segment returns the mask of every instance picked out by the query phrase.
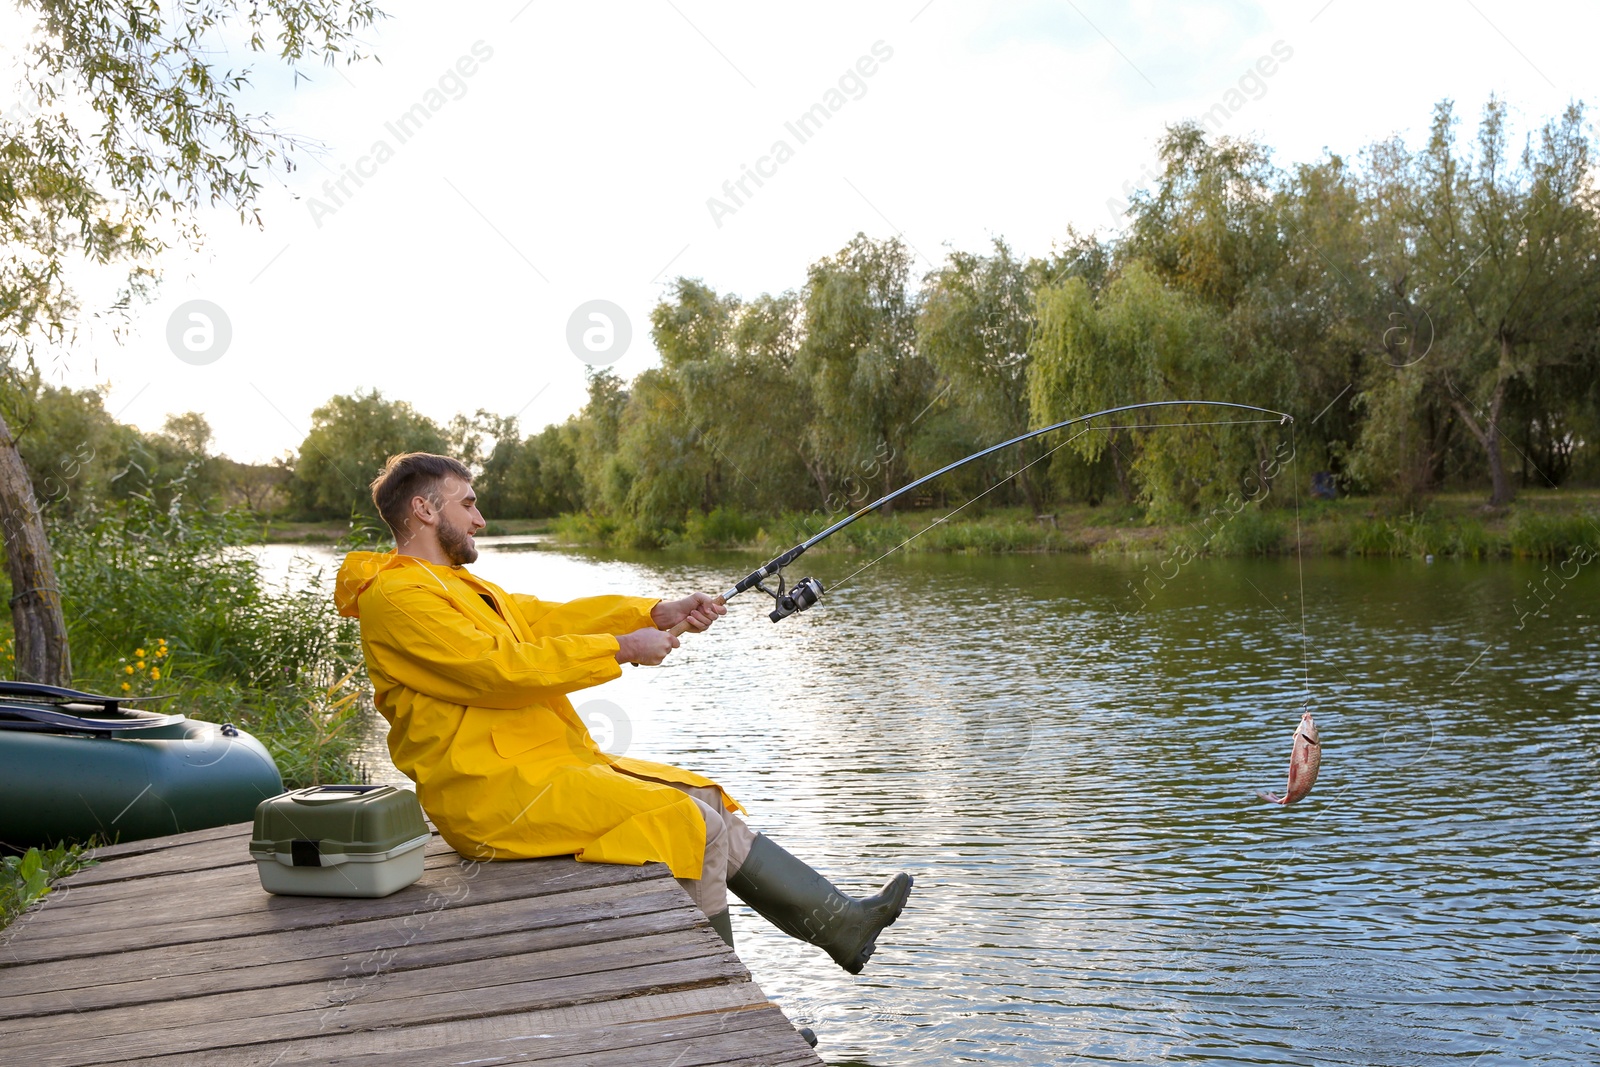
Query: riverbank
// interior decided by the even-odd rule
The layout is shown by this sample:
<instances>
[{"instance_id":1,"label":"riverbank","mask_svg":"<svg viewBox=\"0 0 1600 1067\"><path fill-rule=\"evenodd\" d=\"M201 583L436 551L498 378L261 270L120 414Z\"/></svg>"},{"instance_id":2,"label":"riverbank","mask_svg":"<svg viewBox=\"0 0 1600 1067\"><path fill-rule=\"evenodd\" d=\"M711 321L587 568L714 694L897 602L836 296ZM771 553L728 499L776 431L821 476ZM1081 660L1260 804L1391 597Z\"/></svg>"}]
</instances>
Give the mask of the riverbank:
<instances>
[{"instance_id":1,"label":"riverbank","mask_svg":"<svg viewBox=\"0 0 1600 1067\"><path fill-rule=\"evenodd\" d=\"M1302 499L1298 509L1291 505L1225 507L1178 522L1151 522L1137 505L1062 505L1040 516L1018 509L968 510L952 516L937 509L902 510L851 525L812 551L882 553L898 547L908 552L1154 554L1176 552L1215 557L1293 555L1298 544L1305 555L1405 558L1565 558L1581 547L1600 553L1600 489L1525 490L1510 507L1487 509L1480 493L1438 494L1417 506L1386 498L1360 497L1331 501ZM567 514L550 521L550 533L558 544L609 548L730 549L772 554L813 535L841 516L793 514L768 519L719 508L709 514L692 517L678 530L642 530L628 522L590 514Z\"/></svg>"},{"instance_id":2,"label":"riverbank","mask_svg":"<svg viewBox=\"0 0 1600 1067\"><path fill-rule=\"evenodd\" d=\"M259 525L260 541L270 543L305 544L335 544L351 536L351 523L347 520L338 520L313 522L281 520L269 520ZM483 533L487 536L514 536L547 533L551 528L552 520L548 518L535 519L491 519ZM374 523L375 532L382 533L381 524Z\"/></svg>"}]
</instances>

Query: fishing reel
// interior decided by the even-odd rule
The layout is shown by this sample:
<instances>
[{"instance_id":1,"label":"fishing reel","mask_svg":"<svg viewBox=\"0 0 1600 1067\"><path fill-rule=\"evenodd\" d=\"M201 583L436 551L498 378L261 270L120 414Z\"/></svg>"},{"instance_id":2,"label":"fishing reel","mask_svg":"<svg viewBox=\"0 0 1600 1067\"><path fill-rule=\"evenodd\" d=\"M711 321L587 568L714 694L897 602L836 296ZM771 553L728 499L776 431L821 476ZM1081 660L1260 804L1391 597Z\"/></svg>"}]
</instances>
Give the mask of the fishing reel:
<instances>
[{"instance_id":1,"label":"fishing reel","mask_svg":"<svg viewBox=\"0 0 1600 1067\"><path fill-rule=\"evenodd\" d=\"M775 623L793 614L803 611L817 603L824 591L821 583L813 577L805 577L786 589L784 578L780 570L777 576L778 586L776 592L757 580L754 586L774 598L775 608L769 615L770 620Z\"/></svg>"}]
</instances>

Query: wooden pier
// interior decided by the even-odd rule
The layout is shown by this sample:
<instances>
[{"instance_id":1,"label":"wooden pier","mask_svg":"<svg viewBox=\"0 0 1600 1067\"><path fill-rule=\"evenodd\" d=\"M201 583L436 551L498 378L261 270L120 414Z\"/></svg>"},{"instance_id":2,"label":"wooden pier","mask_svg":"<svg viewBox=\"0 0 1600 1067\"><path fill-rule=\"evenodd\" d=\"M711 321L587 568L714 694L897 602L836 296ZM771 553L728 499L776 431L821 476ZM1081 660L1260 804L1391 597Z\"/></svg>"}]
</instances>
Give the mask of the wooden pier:
<instances>
[{"instance_id":1,"label":"wooden pier","mask_svg":"<svg viewBox=\"0 0 1600 1067\"><path fill-rule=\"evenodd\" d=\"M219 1067L287 1067L292 1064L411 1065L539 1063L660 1067L817 1065L822 1062L767 999L661 864L633 867L578 863L570 859L468 864L435 836L421 881L385 899L364 900L271 896L262 891L248 848L251 827L243 824L100 849L98 864L60 883L44 903L0 935L0 1058L19 1065L215 1065Z\"/></svg>"}]
</instances>

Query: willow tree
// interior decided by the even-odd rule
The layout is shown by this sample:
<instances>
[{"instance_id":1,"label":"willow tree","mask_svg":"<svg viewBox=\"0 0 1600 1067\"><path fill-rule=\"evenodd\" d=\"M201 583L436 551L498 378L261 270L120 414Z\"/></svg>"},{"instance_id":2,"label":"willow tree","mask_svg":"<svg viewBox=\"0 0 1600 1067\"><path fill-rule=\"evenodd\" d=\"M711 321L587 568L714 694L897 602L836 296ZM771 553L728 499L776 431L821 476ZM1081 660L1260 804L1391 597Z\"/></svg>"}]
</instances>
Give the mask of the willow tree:
<instances>
[{"instance_id":1,"label":"willow tree","mask_svg":"<svg viewBox=\"0 0 1600 1067\"><path fill-rule=\"evenodd\" d=\"M1018 260L1004 241L996 238L989 257L953 250L942 267L927 276L917 319L917 349L945 379L952 404L963 414L965 424L978 432L981 444L1016 437L1029 429L1028 373L1029 345L1034 323L1033 289L1043 280L1044 264ZM1042 453L1040 444L1029 442L1003 461L1008 470L1018 470L1017 483L1033 513L1043 509L1034 473L1026 468Z\"/></svg>"},{"instance_id":2,"label":"willow tree","mask_svg":"<svg viewBox=\"0 0 1600 1067\"><path fill-rule=\"evenodd\" d=\"M202 242L201 210L221 206L259 225L255 204L262 172L290 167L295 142L272 129L270 116L242 110L251 70L222 69L217 62L232 41L264 54L269 48L290 65L362 58L356 36L382 15L369 0L194 0L178 6L150 0L18 0L18 15L33 22L22 40L11 44L20 66L23 98L0 122L0 370L20 370L41 347L70 347L82 312L71 281L75 261L127 270L121 308L149 288L166 249ZM38 503L10 426L0 419L0 520L13 592L17 677L59 684L71 682L70 656L57 583Z\"/></svg>"},{"instance_id":3,"label":"willow tree","mask_svg":"<svg viewBox=\"0 0 1600 1067\"><path fill-rule=\"evenodd\" d=\"M656 526L675 523L691 509L707 510L738 495L747 464L729 452L742 452L751 439L752 398L739 394L743 380L730 358L732 327L741 305L736 296L721 296L699 280L678 278L669 297L651 310L652 336L663 363L659 373L645 372L634 381L625 418L629 424L621 444L637 477L629 499L635 515ZM756 427L755 440L766 436Z\"/></svg>"},{"instance_id":4,"label":"willow tree","mask_svg":"<svg viewBox=\"0 0 1600 1067\"><path fill-rule=\"evenodd\" d=\"M1137 263L1173 295L1126 283L1119 297L1101 302L1111 319L1154 338L1192 330L1201 346L1187 361L1176 354L1145 357L1164 367L1161 382L1147 385L1167 397L1176 380L1189 380L1188 394L1215 399L1236 399L1289 411L1300 407L1301 371L1294 354L1315 351L1332 317L1318 294L1303 288L1297 267L1305 254L1306 235L1290 228L1307 222L1293 217L1289 180L1271 162L1267 148L1247 139L1223 137L1211 141L1194 122L1169 127L1159 147L1164 170L1150 190L1133 197L1131 230L1118 253L1123 264ZM1257 469L1267 471L1275 444L1265 434L1256 438ZM1136 292L1152 302L1153 318L1140 325L1129 298ZM1177 456L1158 448L1151 455ZM1125 283L1135 281L1125 267ZM1213 367L1200 374L1208 359Z\"/></svg>"},{"instance_id":5,"label":"willow tree","mask_svg":"<svg viewBox=\"0 0 1600 1067\"><path fill-rule=\"evenodd\" d=\"M1029 380L1033 423L1042 426L1084 413L1142 401L1173 399L1230 399L1244 394L1238 385L1252 374L1231 351L1225 317L1194 295L1167 286L1143 263L1135 260L1097 294L1079 277L1039 289ZM1070 447L1091 462L1109 448L1116 458L1119 479L1136 484L1137 493L1155 515L1176 516L1219 501L1250 472L1255 438L1235 429L1193 425L1129 434L1120 441L1090 426L1069 438ZM1168 414L1148 424L1191 422ZM1198 408L1194 421L1209 422L1215 418ZM1129 413L1115 417L1118 423L1138 417Z\"/></svg>"},{"instance_id":6,"label":"willow tree","mask_svg":"<svg viewBox=\"0 0 1600 1067\"><path fill-rule=\"evenodd\" d=\"M932 399L933 370L916 349L914 302L907 290L911 254L898 237L876 242L859 233L843 250L810 266L803 297L805 335L798 352L797 371L809 383L816 407L809 424L817 454L829 457L840 484L866 490L867 480L880 480L885 494L906 478L908 446L919 414Z\"/></svg>"},{"instance_id":7,"label":"willow tree","mask_svg":"<svg viewBox=\"0 0 1600 1067\"><path fill-rule=\"evenodd\" d=\"M1475 144L1465 153L1457 147L1453 109L1448 101L1437 106L1426 145L1414 154L1396 140L1374 148L1370 245L1390 251L1385 281L1391 296L1428 329L1429 348L1389 354L1394 370L1377 364L1364 398L1374 414L1444 408L1465 428L1481 449L1491 486L1490 505L1506 505L1514 496L1504 453L1506 408L1514 388L1532 386L1546 371L1586 366L1592 376L1600 291L1600 200L1593 178L1593 145L1581 104L1574 104L1515 149L1508 134L1506 104L1492 98L1485 108ZM1392 418L1370 420L1362 448L1372 453L1383 450L1382 434L1396 432Z\"/></svg>"}]
</instances>

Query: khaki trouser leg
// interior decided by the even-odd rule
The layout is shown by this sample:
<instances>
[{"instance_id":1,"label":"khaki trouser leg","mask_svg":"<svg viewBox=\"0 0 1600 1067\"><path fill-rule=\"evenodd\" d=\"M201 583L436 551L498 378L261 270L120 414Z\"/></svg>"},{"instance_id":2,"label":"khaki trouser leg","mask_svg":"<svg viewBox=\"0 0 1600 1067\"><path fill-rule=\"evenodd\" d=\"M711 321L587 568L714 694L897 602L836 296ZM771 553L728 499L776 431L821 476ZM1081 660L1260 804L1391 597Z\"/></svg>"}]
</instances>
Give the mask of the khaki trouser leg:
<instances>
[{"instance_id":1,"label":"khaki trouser leg","mask_svg":"<svg viewBox=\"0 0 1600 1067\"><path fill-rule=\"evenodd\" d=\"M726 882L744 864L756 835L742 818L724 808L719 790L713 787L694 787L637 774L630 776L670 786L687 794L695 801L706 826L705 855L701 879L677 879L703 914L709 917L728 911Z\"/></svg>"},{"instance_id":2,"label":"khaki trouser leg","mask_svg":"<svg viewBox=\"0 0 1600 1067\"><path fill-rule=\"evenodd\" d=\"M673 784L694 798L706 825L705 859L701 879L677 879L704 915L712 916L728 910L727 879L742 866L756 835L739 816L724 809L717 789L709 787L691 787Z\"/></svg>"}]
</instances>

